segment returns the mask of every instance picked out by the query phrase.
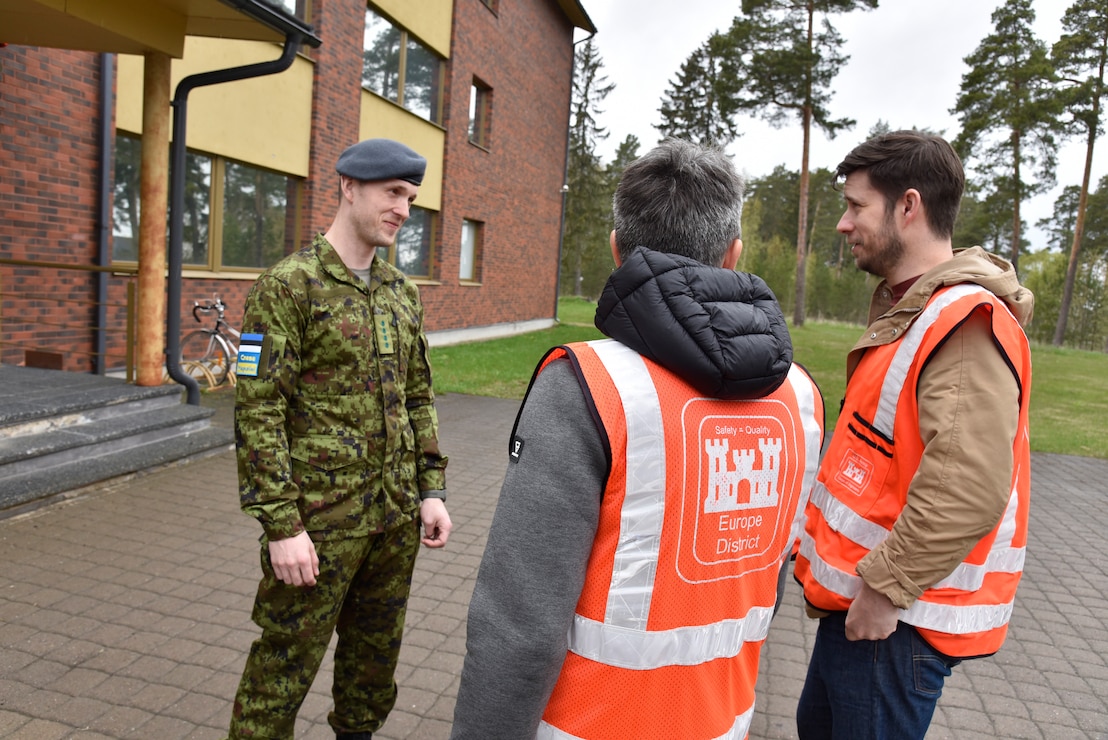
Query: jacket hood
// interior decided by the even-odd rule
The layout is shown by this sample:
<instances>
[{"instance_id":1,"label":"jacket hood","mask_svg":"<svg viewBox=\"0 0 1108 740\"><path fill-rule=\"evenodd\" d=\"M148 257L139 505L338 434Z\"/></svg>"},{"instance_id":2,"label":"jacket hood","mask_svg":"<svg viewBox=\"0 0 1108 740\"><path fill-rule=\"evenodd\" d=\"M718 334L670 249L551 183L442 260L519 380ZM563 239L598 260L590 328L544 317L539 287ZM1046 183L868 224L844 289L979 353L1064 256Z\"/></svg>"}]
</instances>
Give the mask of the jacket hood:
<instances>
[{"instance_id":1,"label":"jacket hood","mask_svg":"<svg viewBox=\"0 0 1108 740\"><path fill-rule=\"evenodd\" d=\"M953 259L945 263L936 273L937 283L946 286L968 282L976 283L991 292L1006 303L1021 326L1027 326L1032 317L1034 300L1031 291L1020 285L1015 270L1010 262L979 247L975 246L967 249L957 250Z\"/></svg>"},{"instance_id":2,"label":"jacket hood","mask_svg":"<svg viewBox=\"0 0 1108 740\"><path fill-rule=\"evenodd\" d=\"M755 275L711 266L680 256L637 247L610 277L599 300L594 324L606 335L622 343L681 377L705 396L724 399L758 398L771 392L783 383L792 364L792 345L785 319L775 296L763 280Z\"/></svg>"}]
</instances>

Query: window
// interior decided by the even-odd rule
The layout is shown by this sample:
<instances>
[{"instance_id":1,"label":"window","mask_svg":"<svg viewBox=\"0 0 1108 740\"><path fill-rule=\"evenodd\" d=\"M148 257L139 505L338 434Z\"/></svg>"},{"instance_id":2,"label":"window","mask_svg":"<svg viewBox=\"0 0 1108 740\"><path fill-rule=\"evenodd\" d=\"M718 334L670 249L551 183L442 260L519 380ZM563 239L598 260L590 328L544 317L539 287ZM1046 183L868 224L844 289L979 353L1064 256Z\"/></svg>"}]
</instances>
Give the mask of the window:
<instances>
[{"instance_id":1,"label":"window","mask_svg":"<svg viewBox=\"0 0 1108 740\"><path fill-rule=\"evenodd\" d=\"M484 85L478 80L474 78L470 93L469 116L469 127L468 136L470 142L484 148L488 148L490 110L491 106L491 89Z\"/></svg>"},{"instance_id":2,"label":"window","mask_svg":"<svg viewBox=\"0 0 1108 740\"><path fill-rule=\"evenodd\" d=\"M294 225L299 189L298 179L230 160L189 151L186 156L182 241L182 256L184 265L202 269L238 268L243 269L265 269L293 249ZM113 261L138 261L139 174L141 162L141 139L119 133L116 139L115 175L113 195Z\"/></svg>"},{"instance_id":3,"label":"window","mask_svg":"<svg viewBox=\"0 0 1108 740\"><path fill-rule=\"evenodd\" d=\"M141 150L140 140L133 137L117 135L115 143L113 199L112 238L112 261L138 261L139 225L139 205Z\"/></svg>"},{"instance_id":4,"label":"window","mask_svg":"<svg viewBox=\"0 0 1108 740\"><path fill-rule=\"evenodd\" d=\"M363 63L362 86L380 96L398 104L413 113L433 123L441 123L441 93L444 63L440 58L408 33L371 9L367 7L363 47Z\"/></svg>"},{"instance_id":5,"label":"window","mask_svg":"<svg viewBox=\"0 0 1108 740\"><path fill-rule=\"evenodd\" d=\"M245 268L266 267L275 263L286 254L286 228L288 224L288 204L296 202L296 181L286 176L227 160L224 167L222 235L222 262L224 266Z\"/></svg>"},{"instance_id":6,"label":"window","mask_svg":"<svg viewBox=\"0 0 1108 740\"><path fill-rule=\"evenodd\" d=\"M410 212L410 216L398 233L397 242L390 247L380 247L377 255L390 262L407 275L415 277L431 277L431 271L436 220L435 212L412 205Z\"/></svg>"},{"instance_id":7,"label":"window","mask_svg":"<svg viewBox=\"0 0 1108 740\"><path fill-rule=\"evenodd\" d=\"M482 240L483 224L464 218L462 226L460 261L459 272L459 280L471 282L478 280L477 261L480 255L480 248Z\"/></svg>"},{"instance_id":8,"label":"window","mask_svg":"<svg viewBox=\"0 0 1108 740\"><path fill-rule=\"evenodd\" d=\"M262 0L267 4L272 6L281 11L304 21L309 20L308 8L309 4L309 0Z\"/></svg>"}]
</instances>

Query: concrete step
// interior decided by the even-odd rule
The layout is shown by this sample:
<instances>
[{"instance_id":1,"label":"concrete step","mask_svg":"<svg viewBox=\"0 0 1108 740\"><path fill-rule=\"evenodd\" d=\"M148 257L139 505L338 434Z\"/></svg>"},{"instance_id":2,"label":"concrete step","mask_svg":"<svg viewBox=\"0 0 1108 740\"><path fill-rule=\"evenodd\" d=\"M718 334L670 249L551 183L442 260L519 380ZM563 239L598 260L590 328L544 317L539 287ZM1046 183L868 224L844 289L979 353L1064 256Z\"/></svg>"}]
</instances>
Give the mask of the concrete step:
<instances>
[{"instance_id":1,"label":"concrete step","mask_svg":"<svg viewBox=\"0 0 1108 740\"><path fill-rule=\"evenodd\" d=\"M87 374L68 373L59 371L0 366L0 437L22 436L61 427L163 407L182 404L183 392L181 386L167 385L142 387L129 384L122 380Z\"/></svg>"},{"instance_id":2,"label":"concrete step","mask_svg":"<svg viewBox=\"0 0 1108 740\"><path fill-rule=\"evenodd\" d=\"M0 438L0 470L7 475L18 475L96 456L138 447L165 439L202 430L210 426L211 409L177 403L148 407L143 404L130 404L131 413L97 417L78 423L52 424L53 420L41 420L42 431Z\"/></svg>"},{"instance_id":3,"label":"concrete step","mask_svg":"<svg viewBox=\"0 0 1108 740\"><path fill-rule=\"evenodd\" d=\"M167 464L210 454L226 449L232 444L232 435L226 430L209 427L127 448L74 460L61 464L8 477L0 467L0 516L9 515L19 508L46 501L55 496L97 483Z\"/></svg>"},{"instance_id":4,"label":"concrete step","mask_svg":"<svg viewBox=\"0 0 1108 740\"><path fill-rule=\"evenodd\" d=\"M35 506L44 500L106 480L228 448L233 442L233 433L227 425L212 427L213 408L183 404L183 389L176 385L141 387L103 376L0 365L0 517Z\"/></svg>"}]
</instances>

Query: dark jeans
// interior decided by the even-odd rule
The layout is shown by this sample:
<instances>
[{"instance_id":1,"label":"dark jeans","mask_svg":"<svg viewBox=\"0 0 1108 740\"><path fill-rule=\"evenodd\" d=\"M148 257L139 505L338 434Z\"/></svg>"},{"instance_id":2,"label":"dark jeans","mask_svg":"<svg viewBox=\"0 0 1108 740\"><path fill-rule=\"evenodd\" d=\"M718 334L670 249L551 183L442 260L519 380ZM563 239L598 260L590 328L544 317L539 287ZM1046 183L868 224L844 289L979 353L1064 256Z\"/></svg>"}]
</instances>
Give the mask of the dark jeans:
<instances>
[{"instance_id":1,"label":"dark jeans","mask_svg":"<svg viewBox=\"0 0 1108 740\"><path fill-rule=\"evenodd\" d=\"M845 635L845 611L821 619L807 676L796 711L798 732L800 740L908 740L924 738L946 678L960 661L943 655L926 643L914 628L901 622L894 633L883 641L848 641Z\"/></svg>"}]
</instances>

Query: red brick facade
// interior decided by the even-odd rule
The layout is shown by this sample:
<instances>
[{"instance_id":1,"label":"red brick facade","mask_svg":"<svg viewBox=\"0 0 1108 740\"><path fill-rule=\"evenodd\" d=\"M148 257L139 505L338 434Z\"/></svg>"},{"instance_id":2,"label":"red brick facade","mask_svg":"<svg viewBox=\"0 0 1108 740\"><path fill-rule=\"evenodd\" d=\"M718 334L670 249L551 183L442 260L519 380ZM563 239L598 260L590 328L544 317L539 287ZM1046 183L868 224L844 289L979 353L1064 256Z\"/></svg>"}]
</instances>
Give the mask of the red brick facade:
<instances>
[{"instance_id":1,"label":"red brick facade","mask_svg":"<svg viewBox=\"0 0 1108 740\"><path fill-rule=\"evenodd\" d=\"M0 258L88 267L96 264L98 250L97 195L100 169L98 131L101 113L98 95L101 66L97 53L10 46L0 48ZM25 349L65 355L64 369L91 371L93 345L89 308L96 300L96 274L87 270L70 270L39 266L2 266L0 273L0 362L15 364L23 362Z\"/></svg>"},{"instance_id":2,"label":"red brick facade","mask_svg":"<svg viewBox=\"0 0 1108 740\"><path fill-rule=\"evenodd\" d=\"M573 25L555 0L501 2L495 15L481 0L455 0L450 56L445 80L443 125L446 130L442 199L434 250L433 280L421 285L430 332L553 318L555 312L564 175L573 54ZM78 269L0 264L0 363L22 364L27 348L62 354L66 371L94 371L94 334L98 273L87 269L96 265L99 251L99 141L101 56L90 52L11 46L0 47L0 258L72 265ZM312 25L324 44L310 53L315 62L309 173L301 194L301 242L329 226L337 202L334 163L342 149L358 139L362 91L360 86L365 5L363 0L315 0ZM193 329L192 302L218 293L228 306L227 318L236 325L251 281L185 277L182 289L182 331ZM135 278L104 273L109 284L106 368L122 368L126 355L126 284ZM487 149L468 141L469 90L475 77L491 88L492 112ZM483 222L483 245L477 259L479 282L462 284L458 278L462 219Z\"/></svg>"},{"instance_id":3,"label":"red brick facade","mask_svg":"<svg viewBox=\"0 0 1108 740\"><path fill-rule=\"evenodd\" d=\"M432 329L451 329L554 317L555 311L561 218L573 57L573 29L556 2L501 2L495 15L480 0L456 0L445 127L448 133L444 174L440 276L441 285L421 290ZM491 113L487 151L468 142L468 97L475 76L491 88ZM458 279L462 219L484 222L484 242L478 260L480 286L460 285Z\"/></svg>"}]
</instances>

